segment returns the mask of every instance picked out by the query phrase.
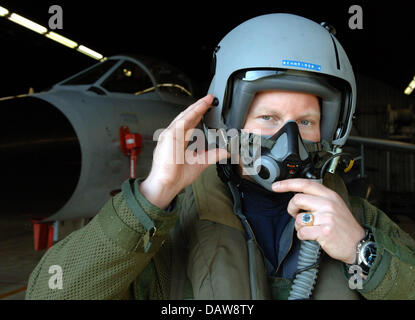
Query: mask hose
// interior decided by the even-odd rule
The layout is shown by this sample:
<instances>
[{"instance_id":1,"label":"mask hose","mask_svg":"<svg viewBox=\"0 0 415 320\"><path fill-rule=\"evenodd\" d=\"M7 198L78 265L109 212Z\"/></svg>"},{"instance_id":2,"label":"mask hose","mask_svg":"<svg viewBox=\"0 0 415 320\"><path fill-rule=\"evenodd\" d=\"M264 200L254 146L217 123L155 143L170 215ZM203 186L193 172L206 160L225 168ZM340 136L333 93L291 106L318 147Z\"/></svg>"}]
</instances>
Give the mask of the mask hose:
<instances>
[{"instance_id":1,"label":"mask hose","mask_svg":"<svg viewBox=\"0 0 415 320\"><path fill-rule=\"evenodd\" d=\"M318 268L318 261L320 254L320 246L317 241L313 241L305 240L307 241L302 241L299 254L298 263L298 270L295 277L294 282L292 286L288 300L298 300L309 299L314 288L315 283L317 278Z\"/></svg>"},{"instance_id":2,"label":"mask hose","mask_svg":"<svg viewBox=\"0 0 415 320\"><path fill-rule=\"evenodd\" d=\"M298 260L297 270L294 276L293 284L289 295L288 300L301 300L310 299L313 290L315 285L318 274L319 261L321 248L317 241L306 240L301 242ZM313 180L321 183L322 180Z\"/></svg>"}]
</instances>

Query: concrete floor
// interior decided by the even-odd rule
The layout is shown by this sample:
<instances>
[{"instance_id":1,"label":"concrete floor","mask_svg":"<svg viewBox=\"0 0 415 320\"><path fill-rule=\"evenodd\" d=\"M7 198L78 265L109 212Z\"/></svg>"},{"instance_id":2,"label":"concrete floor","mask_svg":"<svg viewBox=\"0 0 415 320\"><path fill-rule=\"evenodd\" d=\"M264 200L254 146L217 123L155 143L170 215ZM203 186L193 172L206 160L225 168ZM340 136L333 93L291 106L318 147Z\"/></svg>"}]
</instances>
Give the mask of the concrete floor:
<instances>
[{"instance_id":1,"label":"concrete floor","mask_svg":"<svg viewBox=\"0 0 415 320\"><path fill-rule=\"evenodd\" d=\"M24 299L25 292L22 288L27 287L27 281L32 271L46 250L38 251L34 251L34 247L32 225L30 218L27 216L0 214L0 297L6 300L15 299ZM12 294L9 294L19 289L23 291Z\"/></svg>"},{"instance_id":2,"label":"concrete floor","mask_svg":"<svg viewBox=\"0 0 415 320\"><path fill-rule=\"evenodd\" d=\"M34 251L32 224L28 216L10 215L1 214L0 217L0 299L9 300L19 300L24 299L25 293L25 289L29 277L32 271L39 261L45 252L45 250L39 251ZM400 215L393 218L399 225L415 239L415 217L411 217Z\"/></svg>"}]
</instances>

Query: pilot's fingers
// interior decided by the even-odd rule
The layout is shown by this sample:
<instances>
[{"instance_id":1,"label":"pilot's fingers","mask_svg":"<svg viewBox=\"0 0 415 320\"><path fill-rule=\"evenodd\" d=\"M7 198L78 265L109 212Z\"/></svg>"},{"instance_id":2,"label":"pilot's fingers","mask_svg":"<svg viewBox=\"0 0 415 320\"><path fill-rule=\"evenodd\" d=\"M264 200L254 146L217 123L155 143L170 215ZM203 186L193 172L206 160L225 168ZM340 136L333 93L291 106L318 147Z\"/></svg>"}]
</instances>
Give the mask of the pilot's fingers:
<instances>
[{"instance_id":1,"label":"pilot's fingers","mask_svg":"<svg viewBox=\"0 0 415 320\"><path fill-rule=\"evenodd\" d=\"M214 164L231 156L230 155L227 151L228 150L223 149L215 148L217 149L206 150L202 150L199 152L188 150L186 152L186 163L189 164L199 164L208 166L209 165Z\"/></svg>"},{"instance_id":2,"label":"pilot's fingers","mask_svg":"<svg viewBox=\"0 0 415 320\"><path fill-rule=\"evenodd\" d=\"M291 199L288 204L287 208L287 212L296 219L297 214L302 210L313 212L324 210L328 210L331 203L328 199L317 196L301 193L296 193Z\"/></svg>"},{"instance_id":3,"label":"pilot's fingers","mask_svg":"<svg viewBox=\"0 0 415 320\"><path fill-rule=\"evenodd\" d=\"M317 182L311 180L309 179L295 178L293 179L288 179L277 182L272 185L272 189L276 192L300 192L311 195L318 196L331 199L337 199L338 195L333 191L325 186Z\"/></svg>"},{"instance_id":4,"label":"pilot's fingers","mask_svg":"<svg viewBox=\"0 0 415 320\"><path fill-rule=\"evenodd\" d=\"M187 129L193 128L199 123L204 113L210 108L213 101L213 95L209 94L208 95L200 99L182 112L175 118L171 124L174 128L178 122L183 122L184 130L189 130Z\"/></svg>"},{"instance_id":5,"label":"pilot's fingers","mask_svg":"<svg viewBox=\"0 0 415 320\"><path fill-rule=\"evenodd\" d=\"M186 146L185 135L188 137L192 135L194 127L199 123L204 113L208 110L211 105L213 101L213 95L210 94L200 99L178 115L170 124L160 135L158 141L175 141L181 145Z\"/></svg>"}]
</instances>

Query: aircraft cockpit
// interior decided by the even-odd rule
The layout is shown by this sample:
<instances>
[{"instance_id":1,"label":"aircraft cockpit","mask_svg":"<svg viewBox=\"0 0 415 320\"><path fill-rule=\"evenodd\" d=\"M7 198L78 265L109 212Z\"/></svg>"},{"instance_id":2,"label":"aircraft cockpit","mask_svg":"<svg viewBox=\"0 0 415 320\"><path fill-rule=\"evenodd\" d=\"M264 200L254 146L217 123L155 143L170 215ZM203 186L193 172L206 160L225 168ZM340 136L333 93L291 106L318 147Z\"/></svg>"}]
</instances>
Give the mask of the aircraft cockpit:
<instances>
[{"instance_id":1,"label":"aircraft cockpit","mask_svg":"<svg viewBox=\"0 0 415 320\"><path fill-rule=\"evenodd\" d=\"M166 94L170 96L183 97L192 97L192 87L190 79L183 73L179 70L165 63L149 58L143 57L137 58L126 56L113 56L100 63L96 64L85 70L55 85L55 87L63 88L69 86L76 86L81 89L94 92L100 95L106 95L114 93L129 94L138 96L150 93Z\"/></svg>"}]
</instances>

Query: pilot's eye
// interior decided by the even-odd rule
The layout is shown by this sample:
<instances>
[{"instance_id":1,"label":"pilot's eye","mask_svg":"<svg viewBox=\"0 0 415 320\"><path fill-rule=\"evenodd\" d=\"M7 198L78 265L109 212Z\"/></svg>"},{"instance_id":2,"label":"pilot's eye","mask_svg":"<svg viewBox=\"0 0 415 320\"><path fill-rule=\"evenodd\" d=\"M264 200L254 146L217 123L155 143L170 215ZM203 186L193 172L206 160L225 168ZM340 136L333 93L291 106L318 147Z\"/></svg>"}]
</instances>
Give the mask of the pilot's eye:
<instances>
[{"instance_id":1,"label":"pilot's eye","mask_svg":"<svg viewBox=\"0 0 415 320\"><path fill-rule=\"evenodd\" d=\"M265 115L261 116L261 119L266 120L266 121L271 120L271 116Z\"/></svg>"}]
</instances>

